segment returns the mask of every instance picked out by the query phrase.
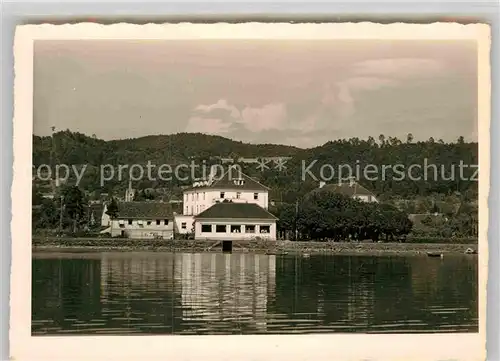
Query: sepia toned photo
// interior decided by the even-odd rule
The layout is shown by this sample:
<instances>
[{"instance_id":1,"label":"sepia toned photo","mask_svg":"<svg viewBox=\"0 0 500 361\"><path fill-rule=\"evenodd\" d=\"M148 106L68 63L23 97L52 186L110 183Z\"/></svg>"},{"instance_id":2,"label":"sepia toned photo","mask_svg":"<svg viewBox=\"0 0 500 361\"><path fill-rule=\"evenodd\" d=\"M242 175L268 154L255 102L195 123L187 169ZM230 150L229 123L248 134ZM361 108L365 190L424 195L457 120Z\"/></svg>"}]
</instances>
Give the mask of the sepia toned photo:
<instances>
[{"instance_id":1,"label":"sepia toned photo","mask_svg":"<svg viewBox=\"0 0 500 361\"><path fill-rule=\"evenodd\" d=\"M29 283L23 290L32 294L22 310L30 308L29 329L21 332L39 345L57 335L76 343L74 336L101 338L116 336L204 336L293 335L297 338L360 336L397 340L398 335L474 337L472 355L480 355L484 346L484 312L486 284L489 91L489 27L452 24L417 25L409 32L375 24L373 33L348 23L344 37L330 24L280 24L291 31L279 31L278 24L224 24L200 25L158 26L158 34L125 31L126 27L69 25L57 37L55 27L32 27L32 47L19 45L16 67L24 60L30 72L16 74L16 81L30 83L31 104L20 111L16 96L16 116L26 118L23 128L15 124L20 155L17 189L25 217L17 222L23 257L12 268Z\"/></svg>"}]
</instances>

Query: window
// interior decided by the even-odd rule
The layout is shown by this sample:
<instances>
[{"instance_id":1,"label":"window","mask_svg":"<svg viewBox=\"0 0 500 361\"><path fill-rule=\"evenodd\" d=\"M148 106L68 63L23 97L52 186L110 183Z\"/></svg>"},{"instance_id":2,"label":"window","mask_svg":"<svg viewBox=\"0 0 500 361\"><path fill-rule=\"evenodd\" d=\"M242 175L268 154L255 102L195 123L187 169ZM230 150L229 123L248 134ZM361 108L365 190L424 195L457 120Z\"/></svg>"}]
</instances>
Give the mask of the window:
<instances>
[{"instance_id":1,"label":"window","mask_svg":"<svg viewBox=\"0 0 500 361\"><path fill-rule=\"evenodd\" d=\"M186 208L185 213L188 214L189 210L188 206L186 206Z\"/></svg>"},{"instance_id":2,"label":"window","mask_svg":"<svg viewBox=\"0 0 500 361\"><path fill-rule=\"evenodd\" d=\"M161 221L160 220L156 220L156 225L160 225L161 223Z\"/></svg>"},{"instance_id":3,"label":"window","mask_svg":"<svg viewBox=\"0 0 500 361\"><path fill-rule=\"evenodd\" d=\"M194 211L193 210L193 206L191 206L191 213L192 215Z\"/></svg>"},{"instance_id":4,"label":"window","mask_svg":"<svg viewBox=\"0 0 500 361\"><path fill-rule=\"evenodd\" d=\"M216 225L216 233L226 233L227 229L227 226L225 225Z\"/></svg>"},{"instance_id":5,"label":"window","mask_svg":"<svg viewBox=\"0 0 500 361\"><path fill-rule=\"evenodd\" d=\"M181 229L186 229L187 227L187 226L186 222L182 222L181 225Z\"/></svg>"},{"instance_id":6,"label":"window","mask_svg":"<svg viewBox=\"0 0 500 361\"><path fill-rule=\"evenodd\" d=\"M260 233L270 233L270 226L268 225L261 225L260 228Z\"/></svg>"},{"instance_id":7,"label":"window","mask_svg":"<svg viewBox=\"0 0 500 361\"><path fill-rule=\"evenodd\" d=\"M203 200L205 200L205 192L203 192Z\"/></svg>"},{"instance_id":8,"label":"window","mask_svg":"<svg viewBox=\"0 0 500 361\"><path fill-rule=\"evenodd\" d=\"M125 227L124 223L120 223L119 226L121 228L125 228Z\"/></svg>"},{"instance_id":9,"label":"window","mask_svg":"<svg viewBox=\"0 0 500 361\"><path fill-rule=\"evenodd\" d=\"M245 232L248 233L255 233L255 225L246 225L245 228Z\"/></svg>"},{"instance_id":10,"label":"window","mask_svg":"<svg viewBox=\"0 0 500 361\"><path fill-rule=\"evenodd\" d=\"M254 200L258 200L258 193L254 193Z\"/></svg>"},{"instance_id":11,"label":"window","mask_svg":"<svg viewBox=\"0 0 500 361\"><path fill-rule=\"evenodd\" d=\"M128 225L132 225L133 224L133 220L132 219L128 219Z\"/></svg>"},{"instance_id":12,"label":"window","mask_svg":"<svg viewBox=\"0 0 500 361\"><path fill-rule=\"evenodd\" d=\"M201 227L201 232L204 233L211 233L212 231L212 225L204 224L202 224Z\"/></svg>"},{"instance_id":13,"label":"window","mask_svg":"<svg viewBox=\"0 0 500 361\"><path fill-rule=\"evenodd\" d=\"M196 200L199 200L199 193L196 193Z\"/></svg>"},{"instance_id":14,"label":"window","mask_svg":"<svg viewBox=\"0 0 500 361\"><path fill-rule=\"evenodd\" d=\"M168 225L169 224L169 220L168 219L164 219L164 225Z\"/></svg>"},{"instance_id":15,"label":"window","mask_svg":"<svg viewBox=\"0 0 500 361\"><path fill-rule=\"evenodd\" d=\"M147 221L147 225L151 225L152 222L149 220Z\"/></svg>"},{"instance_id":16,"label":"window","mask_svg":"<svg viewBox=\"0 0 500 361\"><path fill-rule=\"evenodd\" d=\"M241 233L241 225L231 225L230 227L231 233Z\"/></svg>"},{"instance_id":17,"label":"window","mask_svg":"<svg viewBox=\"0 0 500 361\"><path fill-rule=\"evenodd\" d=\"M237 192L236 194L236 198L239 199L240 199L241 195L241 192Z\"/></svg>"},{"instance_id":18,"label":"window","mask_svg":"<svg viewBox=\"0 0 500 361\"><path fill-rule=\"evenodd\" d=\"M225 192L220 192L220 198L224 198L225 196Z\"/></svg>"}]
</instances>

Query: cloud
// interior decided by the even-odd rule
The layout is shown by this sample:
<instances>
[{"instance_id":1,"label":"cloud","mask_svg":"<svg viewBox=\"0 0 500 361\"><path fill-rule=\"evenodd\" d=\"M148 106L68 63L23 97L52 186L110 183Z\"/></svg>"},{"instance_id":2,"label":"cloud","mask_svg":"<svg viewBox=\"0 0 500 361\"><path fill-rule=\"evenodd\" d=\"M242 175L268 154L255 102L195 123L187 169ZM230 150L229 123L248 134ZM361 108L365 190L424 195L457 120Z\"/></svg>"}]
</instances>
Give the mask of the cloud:
<instances>
[{"instance_id":1,"label":"cloud","mask_svg":"<svg viewBox=\"0 0 500 361\"><path fill-rule=\"evenodd\" d=\"M348 79L340 83L353 90L376 90L383 87L388 86L394 86L398 85L398 82L394 80L378 77L363 77L357 76Z\"/></svg>"},{"instance_id":2,"label":"cloud","mask_svg":"<svg viewBox=\"0 0 500 361\"><path fill-rule=\"evenodd\" d=\"M221 99L215 103L210 105L198 105L194 110L197 115L191 118L186 131L190 131L191 127L196 126L206 120L213 126L221 131L228 132L229 128L232 124L237 124L252 132L260 132L272 129L279 129L286 126L286 121L287 113L285 104L281 103L270 103L260 107L251 107L247 106L240 111L236 106L229 104L226 99ZM220 109L229 112L230 119L220 119L225 118L224 114L219 113Z\"/></svg>"},{"instance_id":3,"label":"cloud","mask_svg":"<svg viewBox=\"0 0 500 361\"><path fill-rule=\"evenodd\" d=\"M446 70L446 68L443 62L432 59L410 58L394 58L392 59L382 59L362 61L354 64L353 67L354 73L362 75L376 75L395 76L400 78L413 77L432 77Z\"/></svg>"},{"instance_id":4,"label":"cloud","mask_svg":"<svg viewBox=\"0 0 500 361\"><path fill-rule=\"evenodd\" d=\"M286 118L287 114L285 105L282 103L271 103L259 108L253 107L246 107L241 112L241 117L239 121L241 123L249 130L253 132L259 132L271 129L279 129L286 125Z\"/></svg>"},{"instance_id":5,"label":"cloud","mask_svg":"<svg viewBox=\"0 0 500 361\"><path fill-rule=\"evenodd\" d=\"M324 89L317 112L323 112L329 109L334 115L343 119L352 115L355 111L356 96L358 92L369 91L374 91L386 87L396 87L400 85L399 81L385 77L383 73L382 76L365 75L365 76L356 74L356 72L364 71L368 72L368 69L384 69L384 67L377 63L374 64L366 62L356 64L352 70L353 76L335 82L333 85L327 84Z\"/></svg>"},{"instance_id":6,"label":"cloud","mask_svg":"<svg viewBox=\"0 0 500 361\"><path fill-rule=\"evenodd\" d=\"M188 122L188 124L185 130L187 132L197 132L216 135L228 133L230 128L231 124L230 122L224 122L223 120L215 118L191 117Z\"/></svg>"},{"instance_id":7,"label":"cloud","mask_svg":"<svg viewBox=\"0 0 500 361\"><path fill-rule=\"evenodd\" d=\"M449 73L445 67L446 61L419 58L395 58L391 59L378 59L354 62L344 68L341 73L319 79L315 88L305 87L299 98L295 93L289 98L269 97L270 101L251 104L248 96L236 101L223 95L213 104L203 104L195 106L193 116L196 120L189 123L188 130L209 132L213 134L221 134L252 142L275 142L291 144L305 147L314 143L322 143L334 138L351 136L355 134L364 137L382 132L380 124L391 127L391 134L405 135L406 129L411 129L414 134L418 133L415 128L416 118L430 118L429 101L423 101L433 94L443 94L435 88L440 84L448 84ZM442 108L433 106L432 115ZM437 82L433 82L437 78L442 78Z\"/></svg>"},{"instance_id":8,"label":"cloud","mask_svg":"<svg viewBox=\"0 0 500 361\"><path fill-rule=\"evenodd\" d=\"M240 113L238 109L233 105L229 104L226 99L221 99L216 102L216 103L209 105L198 105L195 109L195 111L197 111L205 113L209 113L214 110L217 109L229 110L231 116L235 118L236 118L240 117Z\"/></svg>"}]
</instances>

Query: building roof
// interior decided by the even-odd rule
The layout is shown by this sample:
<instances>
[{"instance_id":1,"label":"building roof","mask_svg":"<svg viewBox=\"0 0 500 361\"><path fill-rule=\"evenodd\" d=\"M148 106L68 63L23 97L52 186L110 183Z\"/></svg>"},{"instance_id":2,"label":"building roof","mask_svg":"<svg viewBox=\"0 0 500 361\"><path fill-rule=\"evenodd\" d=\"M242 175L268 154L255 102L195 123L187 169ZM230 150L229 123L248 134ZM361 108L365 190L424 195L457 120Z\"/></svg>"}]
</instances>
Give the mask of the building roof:
<instances>
[{"instance_id":1,"label":"building roof","mask_svg":"<svg viewBox=\"0 0 500 361\"><path fill-rule=\"evenodd\" d=\"M355 181L352 185L349 183L335 184L331 184L325 185L312 191L313 192L323 192L321 191L339 193L349 197L358 196L371 196L375 197L374 193L370 191L360 184Z\"/></svg>"},{"instance_id":2,"label":"building roof","mask_svg":"<svg viewBox=\"0 0 500 361\"><path fill-rule=\"evenodd\" d=\"M277 218L266 210L254 203L241 203L224 202L220 203L217 203L196 216L195 219L263 219L276 220Z\"/></svg>"},{"instance_id":3,"label":"building roof","mask_svg":"<svg viewBox=\"0 0 500 361\"><path fill-rule=\"evenodd\" d=\"M173 211L171 205L167 202L155 202L151 201L139 202L134 201L130 202L122 202L118 203L118 218L149 219L173 219Z\"/></svg>"},{"instance_id":4,"label":"building roof","mask_svg":"<svg viewBox=\"0 0 500 361\"><path fill-rule=\"evenodd\" d=\"M270 189L251 177L245 174L236 168L230 168L220 177L216 177L212 183L208 185L196 187L190 187L184 190L189 191L200 189L227 189L236 190L240 189L242 190L267 191Z\"/></svg>"}]
</instances>

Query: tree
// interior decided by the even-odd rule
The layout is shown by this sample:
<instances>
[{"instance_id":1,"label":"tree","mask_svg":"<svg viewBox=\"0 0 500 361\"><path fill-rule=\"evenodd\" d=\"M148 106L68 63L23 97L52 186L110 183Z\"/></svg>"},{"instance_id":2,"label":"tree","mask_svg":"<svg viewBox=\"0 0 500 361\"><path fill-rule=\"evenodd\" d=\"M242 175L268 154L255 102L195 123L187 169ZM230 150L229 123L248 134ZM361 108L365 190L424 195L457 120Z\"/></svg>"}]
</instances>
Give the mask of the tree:
<instances>
[{"instance_id":1,"label":"tree","mask_svg":"<svg viewBox=\"0 0 500 361\"><path fill-rule=\"evenodd\" d=\"M77 229L80 224L85 222L85 216L87 205L87 203L84 198L83 192L76 186L72 186L67 188L63 191L63 199L65 212L73 223L72 232L76 233Z\"/></svg>"},{"instance_id":2,"label":"tree","mask_svg":"<svg viewBox=\"0 0 500 361\"><path fill-rule=\"evenodd\" d=\"M408 133L407 136L407 142L408 144L412 143L414 138L412 133Z\"/></svg>"},{"instance_id":3,"label":"tree","mask_svg":"<svg viewBox=\"0 0 500 361\"><path fill-rule=\"evenodd\" d=\"M32 205L40 205L43 203L44 199L42 195L34 185L32 188Z\"/></svg>"},{"instance_id":4,"label":"tree","mask_svg":"<svg viewBox=\"0 0 500 361\"><path fill-rule=\"evenodd\" d=\"M277 207L271 207L270 212L278 218L277 225L277 231L279 235L286 239L294 236L293 232L295 231L296 221L296 205L292 204L282 204Z\"/></svg>"},{"instance_id":5,"label":"tree","mask_svg":"<svg viewBox=\"0 0 500 361\"><path fill-rule=\"evenodd\" d=\"M137 192L136 193L134 197L134 201L140 201L153 200L155 199L155 195L151 192L147 190L142 189Z\"/></svg>"},{"instance_id":6,"label":"tree","mask_svg":"<svg viewBox=\"0 0 500 361\"><path fill-rule=\"evenodd\" d=\"M32 223L34 228L39 229L53 229L57 227L59 221L60 211L53 200L49 199L45 199L40 206L40 208L36 208L33 213L32 218Z\"/></svg>"},{"instance_id":7,"label":"tree","mask_svg":"<svg viewBox=\"0 0 500 361\"><path fill-rule=\"evenodd\" d=\"M431 213L435 214L439 213L439 208L436 203L437 202L433 202L432 208L431 209Z\"/></svg>"},{"instance_id":8,"label":"tree","mask_svg":"<svg viewBox=\"0 0 500 361\"><path fill-rule=\"evenodd\" d=\"M379 137L380 144L382 147L385 143L385 136L382 134L380 134Z\"/></svg>"},{"instance_id":9,"label":"tree","mask_svg":"<svg viewBox=\"0 0 500 361\"><path fill-rule=\"evenodd\" d=\"M106 213L110 218L111 219L116 219L118 215L119 209L118 204L115 198L113 196L108 206L107 207Z\"/></svg>"},{"instance_id":10,"label":"tree","mask_svg":"<svg viewBox=\"0 0 500 361\"><path fill-rule=\"evenodd\" d=\"M392 240L407 235L411 230L413 226L407 214L390 205L384 204L363 202L334 192L326 191L318 191L306 196L299 211L297 223L300 233L308 239L324 240L329 239L336 241L351 239L356 240L370 239L376 242L381 236L385 236L386 240Z\"/></svg>"},{"instance_id":11,"label":"tree","mask_svg":"<svg viewBox=\"0 0 500 361\"><path fill-rule=\"evenodd\" d=\"M106 213L110 218L111 222L110 223L111 226L110 227L111 234L113 234L113 220L117 218L119 213L119 207L117 202L115 198L113 197L112 197L110 202L107 206Z\"/></svg>"}]
</instances>

